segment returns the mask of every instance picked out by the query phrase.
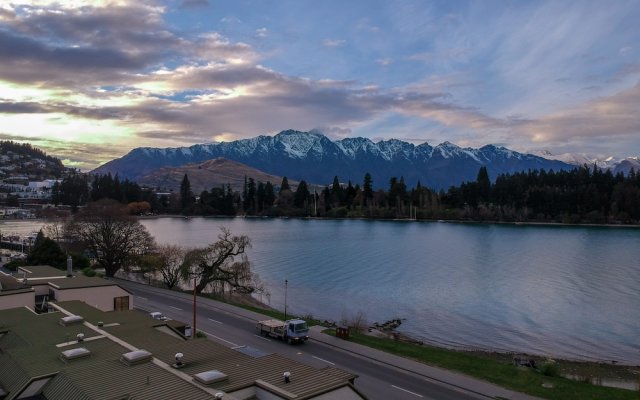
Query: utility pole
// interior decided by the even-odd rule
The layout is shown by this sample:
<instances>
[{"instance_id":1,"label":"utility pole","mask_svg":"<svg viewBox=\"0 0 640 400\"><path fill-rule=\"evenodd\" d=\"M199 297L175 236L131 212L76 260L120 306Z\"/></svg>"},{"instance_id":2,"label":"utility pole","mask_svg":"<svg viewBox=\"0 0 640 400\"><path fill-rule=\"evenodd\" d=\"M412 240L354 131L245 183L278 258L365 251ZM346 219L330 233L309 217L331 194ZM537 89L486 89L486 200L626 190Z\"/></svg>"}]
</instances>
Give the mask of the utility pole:
<instances>
[{"instance_id":1,"label":"utility pole","mask_svg":"<svg viewBox=\"0 0 640 400\"><path fill-rule=\"evenodd\" d=\"M286 322L287 318L287 294L288 280L285 280L285 295L284 312L284 319Z\"/></svg>"},{"instance_id":2,"label":"utility pole","mask_svg":"<svg viewBox=\"0 0 640 400\"><path fill-rule=\"evenodd\" d=\"M196 278L194 275L193 286L193 320L192 335L192 339L196 339L196 300L197 296L196 295Z\"/></svg>"}]
</instances>

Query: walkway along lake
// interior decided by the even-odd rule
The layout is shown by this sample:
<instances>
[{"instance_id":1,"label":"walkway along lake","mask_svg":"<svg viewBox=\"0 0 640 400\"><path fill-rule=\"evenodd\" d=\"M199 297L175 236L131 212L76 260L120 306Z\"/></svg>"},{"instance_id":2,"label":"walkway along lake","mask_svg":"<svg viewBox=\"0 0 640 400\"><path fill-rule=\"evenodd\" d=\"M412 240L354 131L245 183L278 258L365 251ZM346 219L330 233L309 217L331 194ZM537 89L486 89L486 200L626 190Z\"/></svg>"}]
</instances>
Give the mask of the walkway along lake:
<instances>
[{"instance_id":1,"label":"walkway along lake","mask_svg":"<svg viewBox=\"0 0 640 400\"><path fill-rule=\"evenodd\" d=\"M406 317L399 331L430 343L447 347L524 352L571 359L610 361L640 365L640 228L626 228L470 224L418 222L229 218L158 218L141 220L158 242L194 247L215 242L221 225L229 227L234 234L247 234L254 242L248 256L271 294L271 306L284 310L284 279L288 280L288 311L299 314L312 314L315 318L339 320L362 311L370 322ZM1 232L27 233L40 228L42 221L4 222L0 223Z\"/></svg>"}]
</instances>

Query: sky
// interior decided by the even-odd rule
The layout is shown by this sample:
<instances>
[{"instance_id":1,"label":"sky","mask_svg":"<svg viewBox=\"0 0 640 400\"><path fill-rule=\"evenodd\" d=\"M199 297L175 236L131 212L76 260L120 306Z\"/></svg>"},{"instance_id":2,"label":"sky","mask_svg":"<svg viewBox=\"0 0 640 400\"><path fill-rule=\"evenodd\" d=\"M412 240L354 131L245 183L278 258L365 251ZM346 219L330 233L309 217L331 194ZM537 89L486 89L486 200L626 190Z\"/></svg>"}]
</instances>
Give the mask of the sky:
<instances>
[{"instance_id":1,"label":"sky","mask_svg":"<svg viewBox=\"0 0 640 400\"><path fill-rule=\"evenodd\" d=\"M361 136L376 141L394 138L417 144L451 142L464 147L479 147L490 143L521 151L547 150L555 154L570 152L615 157L640 156L640 1L592 1L457 0L453 1L399 0L308 1L304 0L113 0L0 0L0 139L28 142L62 159L66 165L88 171L137 147L177 147L277 134L283 130L320 131L333 140Z\"/></svg>"}]
</instances>

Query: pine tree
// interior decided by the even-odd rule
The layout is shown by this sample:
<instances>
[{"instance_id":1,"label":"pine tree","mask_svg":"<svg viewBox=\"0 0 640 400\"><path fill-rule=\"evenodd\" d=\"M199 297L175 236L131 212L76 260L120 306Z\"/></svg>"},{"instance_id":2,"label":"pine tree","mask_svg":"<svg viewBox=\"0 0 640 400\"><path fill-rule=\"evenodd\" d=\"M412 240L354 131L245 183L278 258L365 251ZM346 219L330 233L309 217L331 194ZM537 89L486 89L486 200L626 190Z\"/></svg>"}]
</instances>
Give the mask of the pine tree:
<instances>
[{"instance_id":1,"label":"pine tree","mask_svg":"<svg viewBox=\"0 0 640 400\"><path fill-rule=\"evenodd\" d=\"M191 191L191 186L187 174L185 174L182 180L180 188L180 198L181 202L182 212L186 212L188 208L192 205L193 201L193 195Z\"/></svg>"},{"instance_id":2,"label":"pine tree","mask_svg":"<svg viewBox=\"0 0 640 400\"><path fill-rule=\"evenodd\" d=\"M367 172L364 177L363 188L363 193L365 200L366 203L369 204L371 200L372 198L373 200L373 189L372 185L373 183L371 174Z\"/></svg>"},{"instance_id":3,"label":"pine tree","mask_svg":"<svg viewBox=\"0 0 640 400\"><path fill-rule=\"evenodd\" d=\"M290 185L289 185L287 177L286 176L282 178L282 180L279 191L279 194L286 190L290 190Z\"/></svg>"},{"instance_id":4,"label":"pine tree","mask_svg":"<svg viewBox=\"0 0 640 400\"><path fill-rule=\"evenodd\" d=\"M478 186L478 196L480 202L488 202L490 197L491 189L491 184L486 166L482 166L479 170L476 182Z\"/></svg>"}]
</instances>

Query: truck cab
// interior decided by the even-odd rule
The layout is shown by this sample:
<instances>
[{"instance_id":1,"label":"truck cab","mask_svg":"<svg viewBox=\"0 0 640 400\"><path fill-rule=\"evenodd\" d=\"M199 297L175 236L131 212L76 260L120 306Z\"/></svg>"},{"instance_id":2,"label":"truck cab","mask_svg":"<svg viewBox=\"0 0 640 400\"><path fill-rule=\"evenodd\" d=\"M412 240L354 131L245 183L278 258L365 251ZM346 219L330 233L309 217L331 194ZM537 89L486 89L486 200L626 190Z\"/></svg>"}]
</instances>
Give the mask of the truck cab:
<instances>
[{"instance_id":1,"label":"truck cab","mask_svg":"<svg viewBox=\"0 0 640 400\"><path fill-rule=\"evenodd\" d=\"M287 336L290 341L299 341L303 342L308 339L308 332L309 330L307 324L304 320L296 319L294 320L290 320L286 321L287 323Z\"/></svg>"}]
</instances>

